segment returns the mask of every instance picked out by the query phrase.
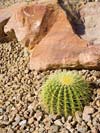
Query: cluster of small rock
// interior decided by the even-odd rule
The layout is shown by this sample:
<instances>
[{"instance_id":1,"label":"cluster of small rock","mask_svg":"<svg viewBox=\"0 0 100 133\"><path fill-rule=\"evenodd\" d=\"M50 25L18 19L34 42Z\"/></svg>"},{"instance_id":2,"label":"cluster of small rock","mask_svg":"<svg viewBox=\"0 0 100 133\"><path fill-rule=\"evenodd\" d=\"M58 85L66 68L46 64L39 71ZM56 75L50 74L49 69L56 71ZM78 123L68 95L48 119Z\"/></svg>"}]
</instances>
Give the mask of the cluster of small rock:
<instances>
[{"instance_id":1,"label":"cluster of small rock","mask_svg":"<svg viewBox=\"0 0 100 133\"><path fill-rule=\"evenodd\" d=\"M62 71L61 69L57 70L49 70L42 72L32 71L30 70L28 65L29 59L29 54L26 48L19 44L21 43L13 42L9 42L11 43L6 43L0 44L0 133L15 133L13 132L20 133L73 133L98 133L100 130L100 71L91 70L91 71L87 70L83 70L77 71L81 74L89 81L94 93L93 94L93 101L91 101L90 105L85 106L83 112L77 112L75 113L75 117L69 116L68 117L68 118L61 117L54 115L49 114L44 111L40 104L39 99L40 88L43 82L47 79L48 75L55 72L56 71Z\"/></svg>"},{"instance_id":2,"label":"cluster of small rock","mask_svg":"<svg viewBox=\"0 0 100 133\"><path fill-rule=\"evenodd\" d=\"M0 6L5 7L7 7L13 4L23 2L30 2L35 0L0 0Z\"/></svg>"}]
</instances>

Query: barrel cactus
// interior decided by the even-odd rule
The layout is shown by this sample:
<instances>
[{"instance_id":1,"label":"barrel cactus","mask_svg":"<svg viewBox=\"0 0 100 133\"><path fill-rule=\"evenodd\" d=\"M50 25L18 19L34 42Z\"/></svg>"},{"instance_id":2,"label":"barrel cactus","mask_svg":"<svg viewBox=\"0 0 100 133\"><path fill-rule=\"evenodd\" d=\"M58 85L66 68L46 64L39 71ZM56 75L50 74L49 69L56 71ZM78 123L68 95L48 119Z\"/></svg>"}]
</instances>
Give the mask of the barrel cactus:
<instances>
[{"instance_id":1,"label":"barrel cactus","mask_svg":"<svg viewBox=\"0 0 100 133\"><path fill-rule=\"evenodd\" d=\"M91 89L90 89L88 84L83 78L83 77L76 72L73 72L70 71L66 72L60 72L52 74L42 86L41 88L41 90L42 88L40 97L41 95L42 106L43 104L45 108L49 113L56 114L66 116L71 115L75 115L73 114L77 111L82 111L83 107L87 104L88 104L91 99L91 93L92 95Z\"/></svg>"}]
</instances>

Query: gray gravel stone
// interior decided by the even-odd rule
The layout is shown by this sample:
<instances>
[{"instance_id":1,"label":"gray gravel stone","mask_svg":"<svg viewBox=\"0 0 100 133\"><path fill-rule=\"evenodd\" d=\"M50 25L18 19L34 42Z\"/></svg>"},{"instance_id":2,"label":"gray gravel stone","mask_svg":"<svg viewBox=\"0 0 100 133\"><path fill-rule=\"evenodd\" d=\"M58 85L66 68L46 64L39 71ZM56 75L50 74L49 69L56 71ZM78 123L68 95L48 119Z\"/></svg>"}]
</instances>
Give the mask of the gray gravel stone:
<instances>
[{"instance_id":1,"label":"gray gravel stone","mask_svg":"<svg viewBox=\"0 0 100 133\"><path fill-rule=\"evenodd\" d=\"M65 128L70 131L72 127L72 125L68 122L67 121L64 125Z\"/></svg>"},{"instance_id":2,"label":"gray gravel stone","mask_svg":"<svg viewBox=\"0 0 100 133\"><path fill-rule=\"evenodd\" d=\"M63 125L60 119L57 120L56 121L55 119L54 124L58 126L62 126Z\"/></svg>"},{"instance_id":3,"label":"gray gravel stone","mask_svg":"<svg viewBox=\"0 0 100 133\"><path fill-rule=\"evenodd\" d=\"M87 122L88 127L92 128L93 126L91 121Z\"/></svg>"},{"instance_id":4,"label":"gray gravel stone","mask_svg":"<svg viewBox=\"0 0 100 133\"><path fill-rule=\"evenodd\" d=\"M33 117L29 118L28 123L28 124L32 124L34 122L34 118Z\"/></svg>"},{"instance_id":5,"label":"gray gravel stone","mask_svg":"<svg viewBox=\"0 0 100 133\"><path fill-rule=\"evenodd\" d=\"M98 133L99 131L94 127L92 127L91 130L92 133Z\"/></svg>"},{"instance_id":6,"label":"gray gravel stone","mask_svg":"<svg viewBox=\"0 0 100 133\"><path fill-rule=\"evenodd\" d=\"M14 132L10 127L7 132L8 133L14 133Z\"/></svg>"},{"instance_id":7,"label":"gray gravel stone","mask_svg":"<svg viewBox=\"0 0 100 133\"><path fill-rule=\"evenodd\" d=\"M100 87L100 79L99 80L98 78L97 83Z\"/></svg>"},{"instance_id":8,"label":"gray gravel stone","mask_svg":"<svg viewBox=\"0 0 100 133\"><path fill-rule=\"evenodd\" d=\"M51 122L50 117L49 119L48 117L44 119L43 122L45 126L45 128L46 130L50 130Z\"/></svg>"},{"instance_id":9,"label":"gray gravel stone","mask_svg":"<svg viewBox=\"0 0 100 133\"><path fill-rule=\"evenodd\" d=\"M98 71L96 71L92 74L98 78L100 78L100 72Z\"/></svg>"},{"instance_id":10,"label":"gray gravel stone","mask_svg":"<svg viewBox=\"0 0 100 133\"><path fill-rule=\"evenodd\" d=\"M45 130L42 126L40 129L39 127L39 133L41 133L45 132Z\"/></svg>"},{"instance_id":11,"label":"gray gravel stone","mask_svg":"<svg viewBox=\"0 0 100 133\"><path fill-rule=\"evenodd\" d=\"M62 117L61 120L62 123L65 123L65 117Z\"/></svg>"},{"instance_id":12,"label":"gray gravel stone","mask_svg":"<svg viewBox=\"0 0 100 133\"><path fill-rule=\"evenodd\" d=\"M24 120L20 122L19 125L23 128L26 126L27 122L28 121Z\"/></svg>"},{"instance_id":13,"label":"gray gravel stone","mask_svg":"<svg viewBox=\"0 0 100 133\"><path fill-rule=\"evenodd\" d=\"M31 132L35 133L33 132L34 130L34 128L30 128L30 132Z\"/></svg>"},{"instance_id":14,"label":"gray gravel stone","mask_svg":"<svg viewBox=\"0 0 100 133\"><path fill-rule=\"evenodd\" d=\"M91 116L86 114L83 114L83 120L87 121L85 122L91 121Z\"/></svg>"},{"instance_id":15,"label":"gray gravel stone","mask_svg":"<svg viewBox=\"0 0 100 133\"><path fill-rule=\"evenodd\" d=\"M0 108L0 115L2 115L4 111L2 110L4 109Z\"/></svg>"},{"instance_id":16,"label":"gray gravel stone","mask_svg":"<svg viewBox=\"0 0 100 133\"><path fill-rule=\"evenodd\" d=\"M61 128L60 131L60 133L71 133L65 128Z\"/></svg>"},{"instance_id":17,"label":"gray gravel stone","mask_svg":"<svg viewBox=\"0 0 100 133\"><path fill-rule=\"evenodd\" d=\"M83 120L87 121L85 122L91 121L91 116L90 115L94 113L94 108L93 108L89 106L85 106L83 113Z\"/></svg>"},{"instance_id":18,"label":"gray gravel stone","mask_svg":"<svg viewBox=\"0 0 100 133\"><path fill-rule=\"evenodd\" d=\"M19 123L21 119L19 115L17 114L15 118L16 123L18 124Z\"/></svg>"},{"instance_id":19,"label":"gray gravel stone","mask_svg":"<svg viewBox=\"0 0 100 133\"><path fill-rule=\"evenodd\" d=\"M76 129L77 129L78 132L82 133L86 133L88 129L86 128L88 127L82 126L78 124Z\"/></svg>"},{"instance_id":20,"label":"gray gravel stone","mask_svg":"<svg viewBox=\"0 0 100 133\"><path fill-rule=\"evenodd\" d=\"M72 116L68 116L67 121L70 122L72 121Z\"/></svg>"},{"instance_id":21,"label":"gray gravel stone","mask_svg":"<svg viewBox=\"0 0 100 133\"><path fill-rule=\"evenodd\" d=\"M100 96L100 88L98 89L97 90L97 96Z\"/></svg>"},{"instance_id":22,"label":"gray gravel stone","mask_svg":"<svg viewBox=\"0 0 100 133\"><path fill-rule=\"evenodd\" d=\"M100 100L99 98L96 102L97 107L100 107Z\"/></svg>"},{"instance_id":23,"label":"gray gravel stone","mask_svg":"<svg viewBox=\"0 0 100 133\"><path fill-rule=\"evenodd\" d=\"M57 133L59 130L59 126L53 125L51 126L49 131L51 131L51 133Z\"/></svg>"},{"instance_id":24,"label":"gray gravel stone","mask_svg":"<svg viewBox=\"0 0 100 133\"><path fill-rule=\"evenodd\" d=\"M76 112L75 113L75 117L77 122L80 123L82 122L82 113L78 111Z\"/></svg>"},{"instance_id":25,"label":"gray gravel stone","mask_svg":"<svg viewBox=\"0 0 100 133\"><path fill-rule=\"evenodd\" d=\"M40 121L42 117L42 115L43 115L41 111L37 110L34 116L35 119L36 117L37 121Z\"/></svg>"}]
</instances>

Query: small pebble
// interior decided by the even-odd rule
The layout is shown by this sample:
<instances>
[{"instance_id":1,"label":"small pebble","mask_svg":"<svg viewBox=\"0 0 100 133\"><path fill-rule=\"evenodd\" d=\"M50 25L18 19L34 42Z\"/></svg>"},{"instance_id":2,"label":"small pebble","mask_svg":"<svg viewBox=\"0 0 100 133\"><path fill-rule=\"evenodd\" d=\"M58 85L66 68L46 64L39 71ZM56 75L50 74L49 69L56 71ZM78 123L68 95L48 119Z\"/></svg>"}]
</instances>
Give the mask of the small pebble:
<instances>
[{"instance_id":1,"label":"small pebble","mask_svg":"<svg viewBox=\"0 0 100 133\"><path fill-rule=\"evenodd\" d=\"M59 119L55 121L54 120L54 124L58 126L62 126L63 125Z\"/></svg>"},{"instance_id":2,"label":"small pebble","mask_svg":"<svg viewBox=\"0 0 100 133\"><path fill-rule=\"evenodd\" d=\"M51 133L58 133L59 129L59 126L55 125L52 125L50 128Z\"/></svg>"},{"instance_id":3,"label":"small pebble","mask_svg":"<svg viewBox=\"0 0 100 133\"><path fill-rule=\"evenodd\" d=\"M34 122L34 118L33 117L29 118L28 123L28 124L32 124Z\"/></svg>"},{"instance_id":4,"label":"small pebble","mask_svg":"<svg viewBox=\"0 0 100 133\"><path fill-rule=\"evenodd\" d=\"M16 123L19 123L21 119L19 115L17 114L15 118Z\"/></svg>"},{"instance_id":5,"label":"small pebble","mask_svg":"<svg viewBox=\"0 0 100 133\"><path fill-rule=\"evenodd\" d=\"M97 95L100 96L100 89L97 89Z\"/></svg>"},{"instance_id":6,"label":"small pebble","mask_svg":"<svg viewBox=\"0 0 100 133\"><path fill-rule=\"evenodd\" d=\"M82 121L82 113L78 111L76 112L75 113L75 117L78 123L81 123Z\"/></svg>"},{"instance_id":7,"label":"small pebble","mask_svg":"<svg viewBox=\"0 0 100 133\"><path fill-rule=\"evenodd\" d=\"M85 106L83 113L83 120L87 121L85 122L91 121L91 116L90 115L94 113L94 108L93 108L89 106Z\"/></svg>"},{"instance_id":8,"label":"small pebble","mask_svg":"<svg viewBox=\"0 0 100 133\"><path fill-rule=\"evenodd\" d=\"M96 103L97 107L100 107L100 99L96 100Z\"/></svg>"},{"instance_id":9,"label":"small pebble","mask_svg":"<svg viewBox=\"0 0 100 133\"><path fill-rule=\"evenodd\" d=\"M72 116L68 116L67 121L70 122L72 121Z\"/></svg>"},{"instance_id":10,"label":"small pebble","mask_svg":"<svg viewBox=\"0 0 100 133\"><path fill-rule=\"evenodd\" d=\"M4 109L0 108L0 115L2 115L4 111L2 110Z\"/></svg>"},{"instance_id":11,"label":"small pebble","mask_svg":"<svg viewBox=\"0 0 100 133\"><path fill-rule=\"evenodd\" d=\"M39 110L37 110L34 116L35 119L36 117L37 121L40 121L42 117L43 113L42 115L42 111L41 113Z\"/></svg>"},{"instance_id":12,"label":"small pebble","mask_svg":"<svg viewBox=\"0 0 100 133\"><path fill-rule=\"evenodd\" d=\"M26 126L27 122L28 121L24 120L20 122L19 125L23 128Z\"/></svg>"},{"instance_id":13,"label":"small pebble","mask_svg":"<svg viewBox=\"0 0 100 133\"><path fill-rule=\"evenodd\" d=\"M7 132L8 133L14 133L14 132L10 127Z\"/></svg>"},{"instance_id":14,"label":"small pebble","mask_svg":"<svg viewBox=\"0 0 100 133\"><path fill-rule=\"evenodd\" d=\"M92 133L98 133L98 130L94 127L92 127L91 130Z\"/></svg>"}]
</instances>

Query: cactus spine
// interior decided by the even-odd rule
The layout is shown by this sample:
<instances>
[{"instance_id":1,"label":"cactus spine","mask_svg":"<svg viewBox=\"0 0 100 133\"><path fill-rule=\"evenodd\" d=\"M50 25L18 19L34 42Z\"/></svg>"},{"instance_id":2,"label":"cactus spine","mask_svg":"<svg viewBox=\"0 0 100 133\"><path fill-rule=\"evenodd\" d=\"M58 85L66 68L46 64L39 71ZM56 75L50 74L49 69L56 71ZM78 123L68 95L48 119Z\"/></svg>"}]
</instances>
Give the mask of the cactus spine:
<instances>
[{"instance_id":1,"label":"cactus spine","mask_svg":"<svg viewBox=\"0 0 100 133\"><path fill-rule=\"evenodd\" d=\"M48 112L54 114L62 115L66 116L68 115L72 115L76 112L74 111L82 111L84 105L88 104L91 98L91 89L90 89L88 84L77 72L73 72L69 71L67 72L63 72L55 73L51 75L50 76L47 81L43 84L41 94L41 99L43 104Z\"/></svg>"}]
</instances>

